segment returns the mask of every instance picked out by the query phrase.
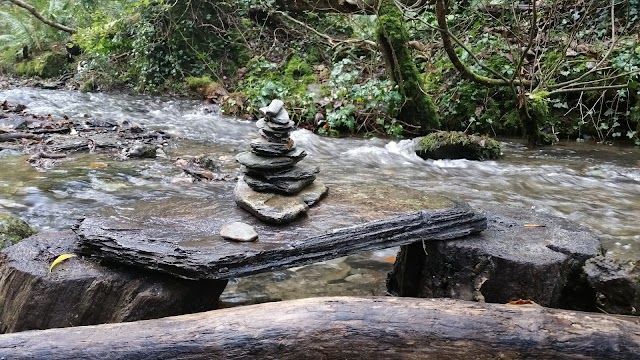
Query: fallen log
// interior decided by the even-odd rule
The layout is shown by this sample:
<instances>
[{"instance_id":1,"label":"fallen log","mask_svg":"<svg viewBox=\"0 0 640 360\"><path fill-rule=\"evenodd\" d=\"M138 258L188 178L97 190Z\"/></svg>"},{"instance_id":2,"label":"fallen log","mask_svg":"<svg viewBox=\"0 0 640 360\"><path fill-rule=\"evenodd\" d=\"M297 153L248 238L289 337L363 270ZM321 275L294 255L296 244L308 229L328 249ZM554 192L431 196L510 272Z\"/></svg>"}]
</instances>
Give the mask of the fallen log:
<instances>
[{"instance_id":1,"label":"fallen log","mask_svg":"<svg viewBox=\"0 0 640 360\"><path fill-rule=\"evenodd\" d=\"M136 359L319 359L494 359L499 358L572 359L581 358L636 359L640 358L640 326L638 318L558 310L531 305L482 304L449 299L379 298L360 298L336 297L306 299L241 307L147 321L68 328L0 335L0 358L15 359L87 359L91 358Z\"/></svg>"}]
</instances>

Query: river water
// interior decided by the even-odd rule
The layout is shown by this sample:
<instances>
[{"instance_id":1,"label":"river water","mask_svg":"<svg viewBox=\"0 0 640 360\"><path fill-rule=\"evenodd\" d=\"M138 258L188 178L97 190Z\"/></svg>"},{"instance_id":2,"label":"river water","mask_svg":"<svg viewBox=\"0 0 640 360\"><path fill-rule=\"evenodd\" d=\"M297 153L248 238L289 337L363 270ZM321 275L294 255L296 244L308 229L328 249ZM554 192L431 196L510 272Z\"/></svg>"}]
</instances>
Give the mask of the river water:
<instances>
[{"instance_id":1,"label":"river water","mask_svg":"<svg viewBox=\"0 0 640 360\"><path fill-rule=\"evenodd\" d=\"M384 183L417 189L460 199L478 207L487 204L522 206L584 224L598 233L610 255L627 260L639 260L640 251L640 148L566 142L541 149L530 149L516 139L503 141L504 157L497 161L478 162L462 160L424 160L414 155L412 140L391 141L387 139L333 138L320 137L306 130L297 130L291 135L308 154L304 164L320 166L319 178L332 187L347 183ZM188 204L189 199L215 198L232 192L234 182L194 182L168 159L115 161L104 155L75 154L72 161L62 163L47 171L37 171L26 162L26 157L0 152L0 208L18 215L42 230L68 228L78 219L107 209L125 209L135 202L165 198ZM0 101L25 104L29 112L42 115L79 117L89 115L94 119L125 120L171 133L178 139L165 151L172 158L188 155L209 154L220 161L223 171L234 173L239 169L233 155L246 149L251 139L257 136L255 125L248 121L206 113L199 101L154 97L85 93L31 89L0 90ZM388 249L287 270L257 275L232 282L221 299L224 305L324 295L378 295L384 293L384 277L392 262L396 249ZM212 216L224 216L224 209Z\"/></svg>"}]
</instances>

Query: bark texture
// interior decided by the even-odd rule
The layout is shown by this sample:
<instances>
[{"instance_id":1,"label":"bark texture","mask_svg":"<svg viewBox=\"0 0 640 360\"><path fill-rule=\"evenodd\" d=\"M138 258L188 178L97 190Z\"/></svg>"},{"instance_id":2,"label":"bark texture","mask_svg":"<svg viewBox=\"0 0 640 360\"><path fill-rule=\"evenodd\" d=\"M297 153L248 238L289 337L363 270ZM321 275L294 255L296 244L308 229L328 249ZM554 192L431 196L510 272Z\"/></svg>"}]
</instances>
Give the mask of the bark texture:
<instances>
[{"instance_id":1,"label":"bark texture","mask_svg":"<svg viewBox=\"0 0 640 360\"><path fill-rule=\"evenodd\" d=\"M640 326L636 318L555 310L533 305L512 305L482 304L443 299L433 300L401 298L337 298L316 298L264 304L139 322L36 331L14 334L0 335L0 358L25 359L293 359L545 359L636 359L640 357Z\"/></svg>"}]
</instances>

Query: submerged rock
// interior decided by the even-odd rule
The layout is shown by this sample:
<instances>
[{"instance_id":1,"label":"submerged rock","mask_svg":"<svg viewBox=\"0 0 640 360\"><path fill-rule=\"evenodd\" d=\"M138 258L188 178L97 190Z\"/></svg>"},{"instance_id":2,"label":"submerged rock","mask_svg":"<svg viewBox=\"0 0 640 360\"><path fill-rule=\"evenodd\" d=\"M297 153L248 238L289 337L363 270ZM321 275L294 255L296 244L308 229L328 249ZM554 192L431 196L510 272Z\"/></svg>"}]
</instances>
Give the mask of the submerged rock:
<instances>
[{"instance_id":1,"label":"submerged rock","mask_svg":"<svg viewBox=\"0 0 640 360\"><path fill-rule=\"evenodd\" d=\"M529 299L543 306L583 310L596 310L595 293L587 281L582 268L587 260L600 254L602 250L598 237L588 229L563 219L538 213L519 207L486 207L488 229L479 234L469 236L463 241L452 241L417 243L402 247L388 281L389 292L403 296L444 297L483 302L504 303L519 299Z\"/></svg>"},{"instance_id":2,"label":"submerged rock","mask_svg":"<svg viewBox=\"0 0 640 360\"><path fill-rule=\"evenodd\" d=\"M416 154L425 159L455 159L484 160L497 159L501 154L501 148L499 142L486 136L468 135L462 132L454 132L440 131L428 135L420 139L416 148Z\"/></svg>"},{"instance_id":3,"label":"submerged rock","mask_svg":"<svg viewBox=\"0 0 640 360\"><path fill-rule=\"evenodd\" d=\"M38 231L30 226L30 225L20 218L10 214L0 212L0 249L14 244L21 240L33 235Z\"/></svg>"}]
</instances>

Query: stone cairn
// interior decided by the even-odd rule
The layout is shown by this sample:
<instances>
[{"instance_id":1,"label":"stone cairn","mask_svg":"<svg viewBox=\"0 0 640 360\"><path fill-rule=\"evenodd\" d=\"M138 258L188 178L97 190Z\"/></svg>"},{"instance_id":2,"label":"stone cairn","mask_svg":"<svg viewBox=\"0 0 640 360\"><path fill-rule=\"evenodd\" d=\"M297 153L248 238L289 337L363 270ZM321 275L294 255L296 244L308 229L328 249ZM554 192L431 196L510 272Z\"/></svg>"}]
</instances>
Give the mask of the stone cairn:
<instances>
[{"instance_id":1,"label":"stone cairn","mask_svg":"<svg viewBox=\"0 0 640 360\"><path fill-rule=\"evenodd\" d=\"M290 137L290 133L294 125L285 109L281 100L273 100L269 106L259 109L265 116L256 122L261 137L250 144L251 151L239 153L236 157L237 161L243 166L242 171L243 175L239 180L234 191L235 202L238 206L248 211L264 222L275 224L285 224L296 220L312 206L319 202L328 192L328 187L316 179L316 175L319 171L318 167L308 168L297 164L306 156L306 152L296 147L294 142Z\"/></svg>"},{"instance_id":2,"label":"stone cairn","mask_svg":"<svg viewBox=\"0 0 640 360\"><path fill-rule=\"evenodd\" d=\"M309 185L313 183L319 170L318 168L307 168L296 165L308 154L303 150L296 148L294 140L289 137L294 124L283 105L282 100L273 100L269 106L261 108L260 111L264 114L264 118L259 119L256 124L258 131L262 138L255 140L250 144L251 152L243 152L237 155L236 160L244 166L243 173L243 178L247 185L255 191L288 195L293 195L297 194Z\"/></svg>"}]
</instances>

